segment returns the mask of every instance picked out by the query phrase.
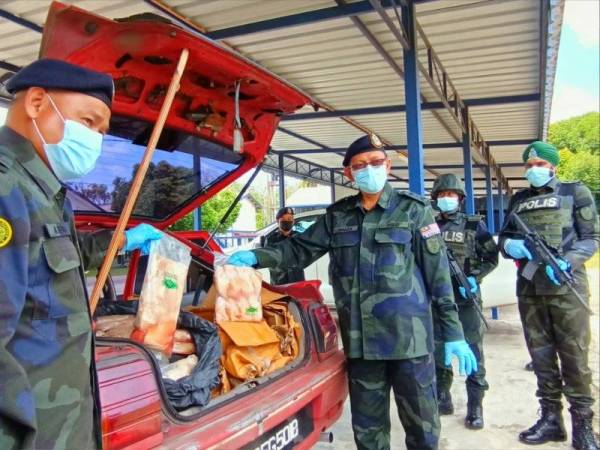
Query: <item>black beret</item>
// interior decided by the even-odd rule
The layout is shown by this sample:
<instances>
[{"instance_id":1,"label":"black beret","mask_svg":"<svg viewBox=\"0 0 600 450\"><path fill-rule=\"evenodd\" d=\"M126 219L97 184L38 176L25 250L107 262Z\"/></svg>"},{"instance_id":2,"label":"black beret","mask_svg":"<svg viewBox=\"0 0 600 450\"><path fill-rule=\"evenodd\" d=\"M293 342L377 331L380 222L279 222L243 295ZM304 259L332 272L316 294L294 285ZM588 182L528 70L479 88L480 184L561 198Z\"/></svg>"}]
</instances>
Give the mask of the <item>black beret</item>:
<instances>
[{"instance_id":1,"label":"black beret","mask_svg":"<svg viewBox=\"0 0 600 450\"><path fill-rule=\"evenodd\" d=\"M288 214L294 215L294 210L290 207L284 207L279 209L276 215L276 219L279 220L283 215Z\"/></svg>"},{"instance_id":2,"label":"black beret","mask_svg":"<svg viewBox=\"0 0 600 450\"><path fill-rule=\"evenodd\" d=\"M343 166L345 167L349 166L351 159L356 155L367 152L377 150L385 151L383 148L383 144L377 135L373 134L369 134L361 137L354 141L348 148L345 154L343 162Z\"/></svg>"},{"instance_id":3,"label":"black beret","mask_svg":"<svg viewBox=\"0 0 600 450\"><path fill-rule=\"evenodd\" d=\"M114 84L111 76L60 60L50 59L40 59L23 68L10 79L6 85L6 90L12 94L31 87L38 87L48 89L56 89L82 93L97 98L106 104L110 109L114 93Z\"/></svg>"}]
</instances>

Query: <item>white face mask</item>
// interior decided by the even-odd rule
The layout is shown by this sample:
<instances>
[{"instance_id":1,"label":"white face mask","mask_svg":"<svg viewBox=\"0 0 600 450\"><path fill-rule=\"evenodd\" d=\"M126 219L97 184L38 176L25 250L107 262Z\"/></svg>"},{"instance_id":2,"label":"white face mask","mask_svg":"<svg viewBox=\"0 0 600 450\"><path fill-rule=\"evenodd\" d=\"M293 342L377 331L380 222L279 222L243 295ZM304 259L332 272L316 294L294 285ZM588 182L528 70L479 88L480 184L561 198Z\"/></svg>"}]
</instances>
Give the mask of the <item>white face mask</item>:
<instances>
[{"instance_id":1,"label":"white face mask","mask_svg":"<svg viewBox=\"0 0 600 450\"><path fill-rule=\"evenodd\" d=\"M56 106L52 98L49 96L50 101L56 112L64 123L63 137L58 143L52 144L48 144L43 137L35 120L33 122L35 129L43 144L46 156L53 171L57 178L62 181L66 181L82 177L92 171L101 152L103 136L99 133L92 130L80 123L69 119L65 119Z\"/></svg>"}]
</instances>

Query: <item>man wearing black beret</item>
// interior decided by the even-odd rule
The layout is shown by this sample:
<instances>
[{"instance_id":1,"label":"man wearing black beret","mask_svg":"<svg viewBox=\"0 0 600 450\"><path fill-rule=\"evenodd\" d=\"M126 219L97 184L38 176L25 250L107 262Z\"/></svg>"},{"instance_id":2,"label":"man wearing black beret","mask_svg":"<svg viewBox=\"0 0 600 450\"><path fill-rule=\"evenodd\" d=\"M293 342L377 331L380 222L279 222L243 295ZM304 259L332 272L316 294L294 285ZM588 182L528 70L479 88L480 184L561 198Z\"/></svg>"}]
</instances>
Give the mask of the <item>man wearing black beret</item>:
<instances>
[{"instance_id":1,"label":"man wearing black beret","mask_svg":"<svg viewBox=\"0 0 600 450\"><path fill-rule=\"evenodd\" d=\"M349 146L343 162L345 176L356 184L359 193L336 202L307 230L273 247L235 253L228 260L229 264L244 266L289 268L307 266L328 252L330 256L330 275L347 363L352 424L356 446L360 450L390 450L390 391L393 391L399 416L406 433L407 450L437 450L440 428L435 390L435 375L432 308L440 318L446 365L450 364L453 355L459 358L461 375L477 371L476 359L465 340L454 299L445 247L428 201L410 192L396 191L387 181L392 166L377 135L368 135L358 139Z\"/></svg>"},{"instance_id":2,"label":"man wearing black beret","mask_svg":"<svg viewBox=\"0 0 600 450\"><path fill-rule=\"evenodd\" d=\"M94 345L83 270L99 265L111 238L110 231L77 234L64 182L81 177L92 170L101 151L103 136L108 131L114 82L110 76L57 60L41 59L24 68L9 81L5 88L16 97L9 108L5 126L0 128L0 449L49 448L86 449L101 447L94 358ZM147 224L128 230L122 244L125 250L140 248L151 239L159 239L162 234Z\"/></svg>"},{"instance_id":3,"label":"man wearing black beret","mask_svg":"<svg viewBox=\"0 0 600 450\"><path fill-rule=\"evenodd\" d=\"M262 238L261 239L261 247L271 247L297 234L293 229L294 225L294 210L289 207L284 207L279 209L276 215L276 219L279 227ZM283 269L276 267L270 269L270 280L271 284L278 285L293 283L305 280L304 272L303 268L295 268Z\"/></svg>"}]
</instances>

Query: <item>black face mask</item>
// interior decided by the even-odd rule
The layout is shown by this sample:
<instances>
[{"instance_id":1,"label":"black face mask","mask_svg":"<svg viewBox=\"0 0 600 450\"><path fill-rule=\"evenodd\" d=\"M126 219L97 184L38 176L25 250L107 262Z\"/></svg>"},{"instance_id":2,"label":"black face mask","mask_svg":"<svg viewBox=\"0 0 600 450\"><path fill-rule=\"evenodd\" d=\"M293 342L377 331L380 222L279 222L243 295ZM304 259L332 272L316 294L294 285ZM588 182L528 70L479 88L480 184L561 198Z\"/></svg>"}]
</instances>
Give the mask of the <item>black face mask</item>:
<instances>
[{"instance_id":1,"label":"black face mask","mask_svg":"<svg viewBox=\"0 0 600 450\"><path fill-rule=\"evenodd\" d=\"M293 221L281 221L279 224L280 229L283 231L288 232L292 230L294 223Z\"/></svg>"}]
</instances>

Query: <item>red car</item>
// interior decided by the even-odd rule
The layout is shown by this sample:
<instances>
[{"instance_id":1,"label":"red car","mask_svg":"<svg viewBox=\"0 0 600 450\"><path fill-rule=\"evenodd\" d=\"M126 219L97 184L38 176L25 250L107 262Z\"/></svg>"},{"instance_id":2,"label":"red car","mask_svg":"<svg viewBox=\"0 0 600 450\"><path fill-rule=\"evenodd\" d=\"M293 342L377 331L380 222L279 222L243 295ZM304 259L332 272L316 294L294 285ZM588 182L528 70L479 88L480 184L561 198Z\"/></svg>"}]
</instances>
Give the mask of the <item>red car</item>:
<instances>
[{"instance_id":1,"label":"red car","mask_svg":"<svg viewBox=\"0 0 600 450\"><path fill-rule=\"evenodd\" d=\"M112 121L97 168L85 178L69 185L79 229L114 228L130 187L131 179L141 158L182 48L190 50L190 58L134 211L131 225L144 221L164 230L262 162L281 115L292 113L309 102L307 97L280 79L211 40L190 33L161 19L146 16L114 21L59 3L53 3L46 21L40 56L57 58L111 74L116 84ZM279 296L302 328L299 356L280 370L239 384L226 394L215 397L206 406L177 410L171 405L162 382L157 361L149 350L131 340L97 338L96 360L102 415L103 444L105 449L146 449L156 447L175 449L267 449L310 448L340 416L347 392L344 356L338 345L336 326L318 291L318 282L304 282L281 288L264 285L263 294ZM213 256L219 249L206 232L185 232L176 236L192 248L192 261L184 304L203 297L212 278ZM145 269L138 254L130 259L122 289L107 283L104 302L133 299L139 292ZM232 151L236 106L236 87L239 83L239 124L244 140L243 151Z\"/></svg>"}]
</instances>

